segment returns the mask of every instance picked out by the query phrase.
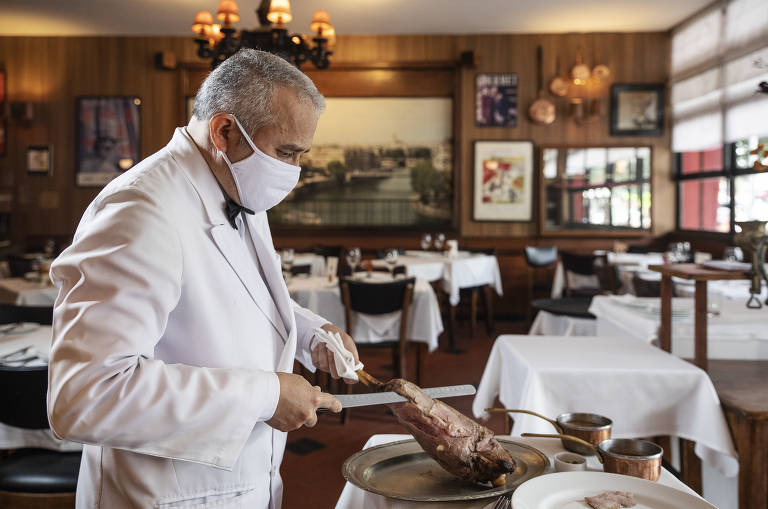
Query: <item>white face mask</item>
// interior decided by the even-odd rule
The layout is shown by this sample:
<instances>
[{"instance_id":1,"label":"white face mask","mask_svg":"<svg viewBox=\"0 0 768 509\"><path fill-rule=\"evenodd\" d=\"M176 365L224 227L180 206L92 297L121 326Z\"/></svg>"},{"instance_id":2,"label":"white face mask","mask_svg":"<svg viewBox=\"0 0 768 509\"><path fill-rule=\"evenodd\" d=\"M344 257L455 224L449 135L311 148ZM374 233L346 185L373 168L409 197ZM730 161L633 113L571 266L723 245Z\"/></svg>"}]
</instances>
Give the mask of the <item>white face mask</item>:
<instances>
[{"instance_id":1,"label":"white face mask","mask_svg":"<svg viewBox=\"0 0 768 509\"><path fill-rule=\"evenodd\" d=\"M230 170L234 179L242 205L256 212L266 211L281 202L291 192L298 182L301 168L278 160L260 151L235 116L232 115L243 136L253 151L251 155L240 161L232 164L224 151L219 150Z\"/></svg>"}]
</instances>

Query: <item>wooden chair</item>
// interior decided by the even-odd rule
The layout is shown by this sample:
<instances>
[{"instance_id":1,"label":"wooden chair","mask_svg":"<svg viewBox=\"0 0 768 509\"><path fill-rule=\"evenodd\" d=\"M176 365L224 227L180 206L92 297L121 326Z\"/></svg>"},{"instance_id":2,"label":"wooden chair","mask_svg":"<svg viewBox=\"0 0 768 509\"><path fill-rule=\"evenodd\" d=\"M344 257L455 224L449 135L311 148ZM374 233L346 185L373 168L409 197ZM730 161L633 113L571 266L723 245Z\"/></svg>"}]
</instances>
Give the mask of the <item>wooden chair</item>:
<instances>
[{"instance_id":1,"label":"wooden chair","mask_svg":"<svg viewBox=\"0 0 768 509\"><path fill-rule=\"evenodd\" d=\"M595 263L599 256L592 254L584 254L562 251L560 256L565 274L565 286L564 297L590 297L602 293L599 285L594 287L576 288L572 288L570 284L568 274L571 273L583 276L593 276L597 277L597 273L595 269Z\"/></svg>"},{"instance_id":2,"label":"wooden chair","mask_svg":"<svg viewBox=\"0 0 768 509\"><path fill-rule=\"evenodd\" d=\"M26 448L13 451L0 461L0 506L4 509L71 509L75 507L75 496L81 456L81 452L63 452L41 449ZM0 365L0 423L26 429L49 429L46 402L48 367L12 367Z\"/></svg>"},{"instance_id":3,"label":"wooden chair","mask_svg":"<svg viewBox=\"0 0 768 509\"><path fill-rule=\"evenodd\" d=\"M524 249L525 260L529 268L528 273L528 302L526 314L528 322L531 322L533 308L531 304L538 292L542 292L548 289L547 296L551 293L551 282L544 285L537 285L535 281L535 274L537 270L542 269L551 268L556 264L558 256L557 246L548 247L527 246Z\"/></svg>"},{"instance_id":4,"label":"wooden chair","mask_svg":"<svg viewBox=\"0 0 768 509\"><path fill-rule=\"evenodd\" d=\"M291 266L291 274L292 276L303 275L310 275L312 266L308 264L306 265Z\"/></svg>"},{"instance_id":5,"label":"wooden chair","mask_svg":"<svg viewBox=\"0 0 768 509\"><path fill-rule=\"evenodd\" d=\"M634 290L634 294L639 297L660 297L661 293L661 282L644 279L635 274L632 279L632 285Z\"/></svg>"},{"instance_id":6,"label":"wooden chair","mask_svg":"<svg viewBox=\"0 0 768 509\"><path fill-rule=\"evenodd\" d=\"M19 255L10 254L7 259L9 268L10 276L13 277L24 277L25 274L32 271L33 267L33 260Z\"/></svg>"},{"instance_id":7,"label":"wooden chair","mask_svg":"<svg viewBox=\"0 0 768 509\"><path fill-rule=\"evenodd\" d=\"M341 296L345 311L345 317L347 333L353 336L353 312L375 315L379 315L401 311L401 317L398 340L394 341L388 341L376 343L355 343L359 350L374 348L387 348L391 350L395 377L406 378L407 374L407 353L408 349L407 334L409 309L412 302L415 284L415 278L408 278L389 282L369 282L344 279L340 280ZM416 383L420 385L423 371L424 354L423 352L425 344L419 342L417 351L416 374ZM346 422L348 418L348 411L343 411L342 416L342 422ZM347 385L345 389L349 392L351 386Z\"/></svg>"}]
</instances>

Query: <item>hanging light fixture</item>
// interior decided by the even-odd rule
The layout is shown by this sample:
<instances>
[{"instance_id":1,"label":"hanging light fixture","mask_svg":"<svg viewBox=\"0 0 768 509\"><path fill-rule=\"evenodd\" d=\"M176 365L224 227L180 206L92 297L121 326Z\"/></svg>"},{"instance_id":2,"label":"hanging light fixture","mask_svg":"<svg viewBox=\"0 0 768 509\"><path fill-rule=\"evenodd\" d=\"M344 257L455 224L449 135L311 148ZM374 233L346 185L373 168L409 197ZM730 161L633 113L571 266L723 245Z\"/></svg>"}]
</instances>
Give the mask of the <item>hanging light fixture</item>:
<instances>
[{"instance_id":1,"label":"hanging light fixture","mask_svg":"<svg viewBox=\"0 0 768 509\"><path fill-rule=\"evenodd\" d=\"M201 11L196 14L191 30L196 34L195 41L198 46L197 54L201 58L210 59L212 68L216 66L241 48L249 48L267 51L283 58L299 68L309 60L317 69L324 69L330 66L329 56L333 53L328 49L335 44L336 35L327 11L319 10L314 13L310 28L313 33L311 38L301 34L290 34L284 25L292 21L292 17L289 0L263 0L256 11L263 29L250 31L242 30L238 36L233 24L240 21L239 9L235 0L221 0L215 17L221 24L214 23L214 17L208 11Z\"/></svg>"}]
</instances>

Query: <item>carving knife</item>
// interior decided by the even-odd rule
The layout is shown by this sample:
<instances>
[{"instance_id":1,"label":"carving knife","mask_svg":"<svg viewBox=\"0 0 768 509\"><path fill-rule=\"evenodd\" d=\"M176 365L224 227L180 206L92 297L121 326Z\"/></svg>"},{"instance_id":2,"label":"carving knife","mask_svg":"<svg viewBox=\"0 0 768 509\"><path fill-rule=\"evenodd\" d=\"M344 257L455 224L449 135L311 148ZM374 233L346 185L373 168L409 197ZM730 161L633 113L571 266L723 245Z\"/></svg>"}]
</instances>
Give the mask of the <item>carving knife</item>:
<instances>
[{"instance_id":1,"label":"carving knife","mask_svg":"<svg viewBox=\"0 0 768 509\"><path fill-rule=\"evenodd\" d=\"M406 399L394 392L390 391L386 392L359 394L337 394L333 395L341 402L343 408L348 408L372 405L388 404L407 401ZM422 389L423 392L433 398L438 399L470 395L474 395L476 391L475 387L471 385L457 385L455 386L450 386Z\"/></svg>"}]
</instances>

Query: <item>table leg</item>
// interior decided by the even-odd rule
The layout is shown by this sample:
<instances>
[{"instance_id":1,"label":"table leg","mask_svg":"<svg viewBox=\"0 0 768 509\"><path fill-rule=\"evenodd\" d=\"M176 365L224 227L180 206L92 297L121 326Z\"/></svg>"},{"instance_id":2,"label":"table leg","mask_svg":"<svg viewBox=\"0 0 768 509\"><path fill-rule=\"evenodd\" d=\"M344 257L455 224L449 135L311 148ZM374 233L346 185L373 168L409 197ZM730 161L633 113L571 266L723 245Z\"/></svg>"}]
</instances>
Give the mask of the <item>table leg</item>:
<instances>
[{"instance_id":1,"label":"table leg","mask_svg":"<svg viewBox=\"0 0 768 509\"><path fill-rule=\"evenodd\" d=\"M725 414L730 428L739 457L738 491L739 509L768 509L768 465L765 460L768 449L768 420L762 419L751 419L741 411L724 405Z\"/></svg>"},{"instance_id":2,"label":"table leg","mask_svg":"<svg viewBox=\"0 0 768 509\"><path fill-rule=\"evenodd\" d=\"M666 275L662 275L661 286L661 322L659 332L660 347L664 350L671 353L671 309L673 290L673 286L671 276Z\"/></svg>"},{"instance_id":3,"label":"table leg","mask_svg":"<svg viewBox=\"0 0 768 509\"><path fill-rule=\"evenodd\" d=\"M696 455L694 450L695 446L695 442L683 439L680 439L681 467L682 481L698 494L702 495L702 482L701 461Z\"/></svg>"},{"instance_id":4,"label":"table leg","mask_svg":"<svg viewBox=\"0 0 768 509\"><path fill-rule=\"evenodd\" d=\"M707 281L696 281L695 286L695 300L694 304L695 308L694 341L694 363L706 372L708 368L707 341Z\"/></svg>"},{"instance_id":5,"label":"table leg","mask_svg":"<svg viewBox=\"0 0 768 509\"><path fill-rule=\"evenodd\" d=\"M477 317L479 297L479 289L473 289L471 293L471 297L470 326L470 339L474 340L477 322Z\"/></svg>"},{"instance_id":6,"label":"table leg","mask_svg":"<svg viewBox=\"0 0 768 509\"><path fill-rule=\"evenodd\" d=\"M464 351L457 348L455 342L456 317L456 311L457 307L452 305L448 304L449 314L448 334L449 340L449 347L447 351L448 353L459 354Z\"/></svg>"},{"instance_id":7,"label":"table leg","mask_svg":"<svg viewBox=\"0 0 768 509\"><path fill-rule=\"evenodd\" d=\"M489 285L485 285L483 291L484 289L484 295L486 314L486 331L490 340L495 328L494 318L493 297L493 288Z\"/></svg>"}]
</instances>

